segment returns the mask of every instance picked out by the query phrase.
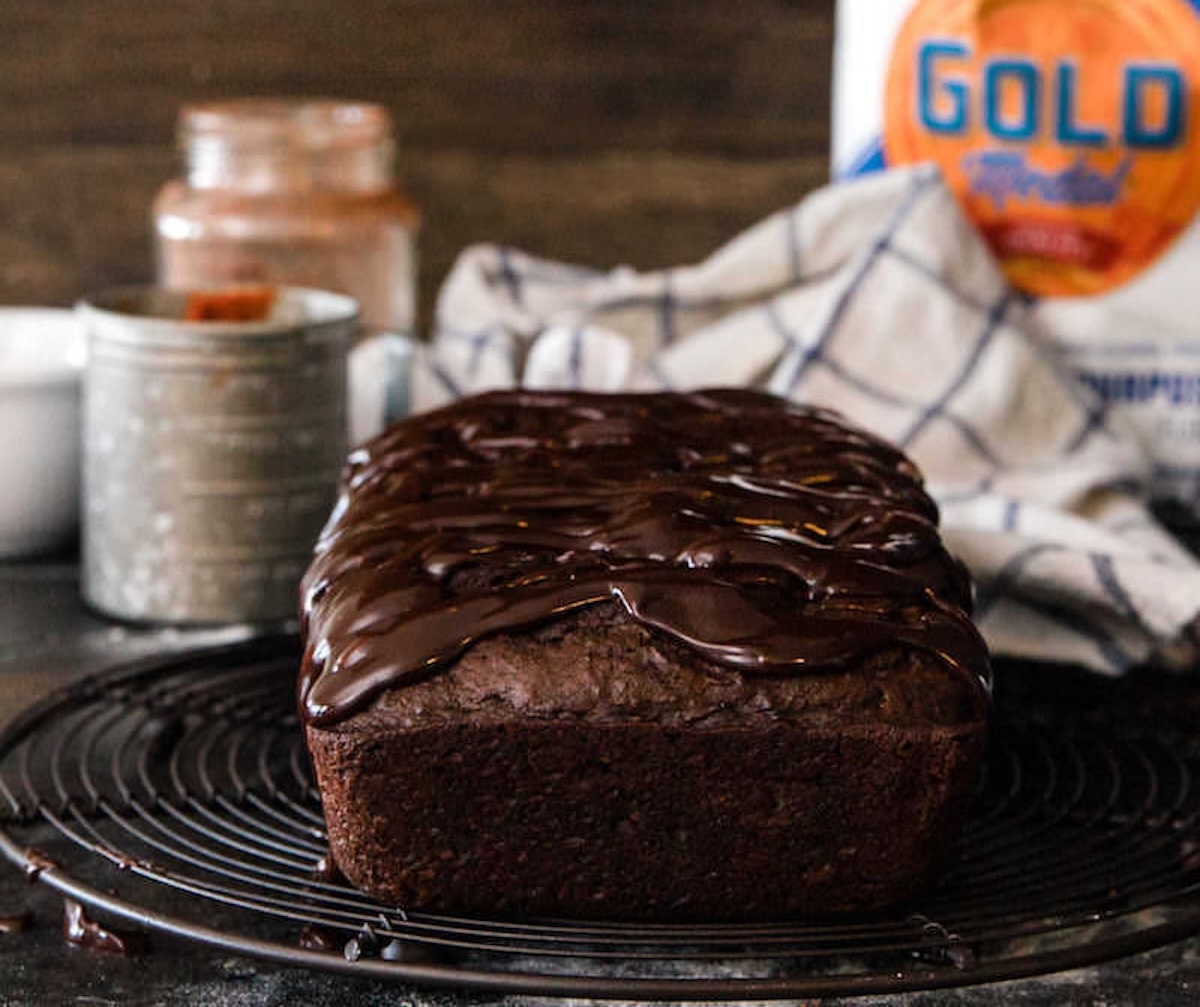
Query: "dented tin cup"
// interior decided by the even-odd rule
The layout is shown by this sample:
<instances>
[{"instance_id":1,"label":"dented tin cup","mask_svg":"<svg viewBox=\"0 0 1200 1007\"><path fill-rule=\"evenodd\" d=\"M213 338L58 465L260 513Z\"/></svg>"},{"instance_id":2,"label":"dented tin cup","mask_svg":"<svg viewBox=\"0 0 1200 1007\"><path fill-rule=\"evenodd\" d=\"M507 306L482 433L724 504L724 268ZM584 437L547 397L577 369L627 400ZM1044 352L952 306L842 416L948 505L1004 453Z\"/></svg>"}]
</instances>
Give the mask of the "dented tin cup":
<instances>
[{"instance_id":1,"label":"dented tin cup","mask_svg":"<svg viewBox=\"0 0 1200 1007\"><path fill-rule=\"evenodd\" d=\"M89 341L83 404L82 594L100 612L126 620L175 623L278 622L295 617L297 586L335 499L337 480L347 453L347 356L357 328L357 305L351 298L312 289L280 288L270 314L261 321L184 321L188 292L134 287L103 293L78 305Z\"/></svg>"}]
</instances>

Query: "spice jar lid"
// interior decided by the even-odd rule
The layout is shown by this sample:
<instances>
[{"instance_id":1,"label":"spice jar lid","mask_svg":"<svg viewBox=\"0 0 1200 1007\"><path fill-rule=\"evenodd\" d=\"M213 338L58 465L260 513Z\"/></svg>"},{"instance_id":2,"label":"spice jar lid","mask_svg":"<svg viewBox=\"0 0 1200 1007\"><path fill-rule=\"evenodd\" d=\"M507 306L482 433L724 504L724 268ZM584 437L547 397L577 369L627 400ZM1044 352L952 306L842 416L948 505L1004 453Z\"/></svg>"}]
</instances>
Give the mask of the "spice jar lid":
<instances>
[{"instance_id":1,"label":"spice jar lid","mask_svg":"<svg viewBox=\"0 0 1200 1007\"><path fill-rule=\"evenodd\" d=\"M189 183L198 188L219 188L234 184L239 188L345 188L357 190L388 187L392 184L395 146L393 121L387 109L380 104L323 99L244 98L186 104L179 113L178 135L187 163Z\"/></svg>"},{"instance_id":2,"label":"spice jar lid","mask_svg":"<svg viewBox=\"0 0 1200 1007\"><path fill-rule=\"evenodd\" d=\"M394 125L387 110L379 104L320 99L244 98L219 101L186 104L180 111L179 120L181 137L185 142L194 137L217 134L229 140L251 143L285 143L300 149L320 149L334 146L355 145L391 138Z\"/></svg>"}]
</instances>

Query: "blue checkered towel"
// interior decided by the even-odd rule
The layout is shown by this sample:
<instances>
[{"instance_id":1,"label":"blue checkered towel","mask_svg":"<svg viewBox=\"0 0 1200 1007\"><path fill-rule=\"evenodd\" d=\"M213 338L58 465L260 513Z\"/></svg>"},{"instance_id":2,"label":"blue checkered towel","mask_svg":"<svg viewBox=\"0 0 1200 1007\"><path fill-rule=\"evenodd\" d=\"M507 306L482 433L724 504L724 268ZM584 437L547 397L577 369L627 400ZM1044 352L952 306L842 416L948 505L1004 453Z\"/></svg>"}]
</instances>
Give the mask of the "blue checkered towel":
<instances>
[{"instance_id":1,"label":"blue checkered towel","mask_svg":"<svg viewBox=\"0 0 1200 1007\"><path fill-rule=\"evenodd\" d=\"M1178 665L1194 660L1190 631L1200 607L1200 564L1153 520L1142 499L1149 464L1134 435L1102 410L1030 331L1027 302L1010 288L934 170L919 168L892 171L816 192L797 205L760 223L697 265L654 272L598 271L546 261L491 244L465 249L440 292L433 340L415 359L413 406L422 410L463 394L517 384L599 390L692 388L736 384L762 387L801 402L828 406L899 445L917 461L941 507L946 539L972 570L978 587L978 622L995 653L1076 663L1114 674L1153 657Z\"/></svg>"}]
</instances>

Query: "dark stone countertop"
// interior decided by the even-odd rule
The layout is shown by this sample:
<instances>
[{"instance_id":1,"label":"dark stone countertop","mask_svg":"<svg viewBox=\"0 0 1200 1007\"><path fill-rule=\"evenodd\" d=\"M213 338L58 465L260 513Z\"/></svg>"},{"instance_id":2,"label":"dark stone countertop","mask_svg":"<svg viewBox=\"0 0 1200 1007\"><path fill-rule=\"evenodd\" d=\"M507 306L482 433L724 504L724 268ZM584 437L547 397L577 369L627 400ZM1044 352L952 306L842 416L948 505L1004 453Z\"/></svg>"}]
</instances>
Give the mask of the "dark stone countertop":
<instances>
[{"instance_id":1,"label":"dark stone countertop","mask_svg":"<svg viewBox=\"0 0 1200 1007\"><path fill-rule=\"evenodd\" d=\"M541 1002L537 997L474 995L416 989L386 982L304 970L238 956L152 932L145 953L127 957L69 945L61 936L62 898L43 884L28 884L19 870L0 862L0 916L32 912L33 925L23 933L0 935L0 1007L53 1004L182 1007L306 1004L410 1005L420 1007L460 1004L513 1006ZM234 641L249 634L240 627L189 631L136 629L112 624L88 612L78 601L76 567L68 561L0 565L0 720L6 721L35 699L67 681L129 659L187 647ZM1099 966L1031 979L931 992L862 997L847 1003L888 1007L980 1007L999 1004L1043 1007L1180 1007L1200 1002L1200 936Z\"/></svg>"}]
</instances>

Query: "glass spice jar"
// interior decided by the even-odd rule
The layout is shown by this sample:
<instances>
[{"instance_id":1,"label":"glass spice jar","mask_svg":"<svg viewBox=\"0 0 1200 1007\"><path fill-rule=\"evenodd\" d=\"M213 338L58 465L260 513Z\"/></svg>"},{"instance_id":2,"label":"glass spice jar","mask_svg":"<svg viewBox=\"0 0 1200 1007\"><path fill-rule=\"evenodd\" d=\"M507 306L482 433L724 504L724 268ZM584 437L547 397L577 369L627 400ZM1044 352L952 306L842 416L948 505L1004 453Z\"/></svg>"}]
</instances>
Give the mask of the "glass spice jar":
<instances>
[{"instance_id":1,"label":"glass spice jar","mask_svg":"<svg viewBox=\"0 0 1200 1007\"><path fill-rule=\"evenodd\" d=\"M388 112L379 105L321 100L242 99L184 106L179 115L179 138L184 160L184 177L167 182L157 197L153 209L158 280L168 287L195 288L244 282L309 286L348 294L358 300L365 327L412 333L415 321L417 210L396 183L394 128Z\"/></svg>"}]
</instances>

